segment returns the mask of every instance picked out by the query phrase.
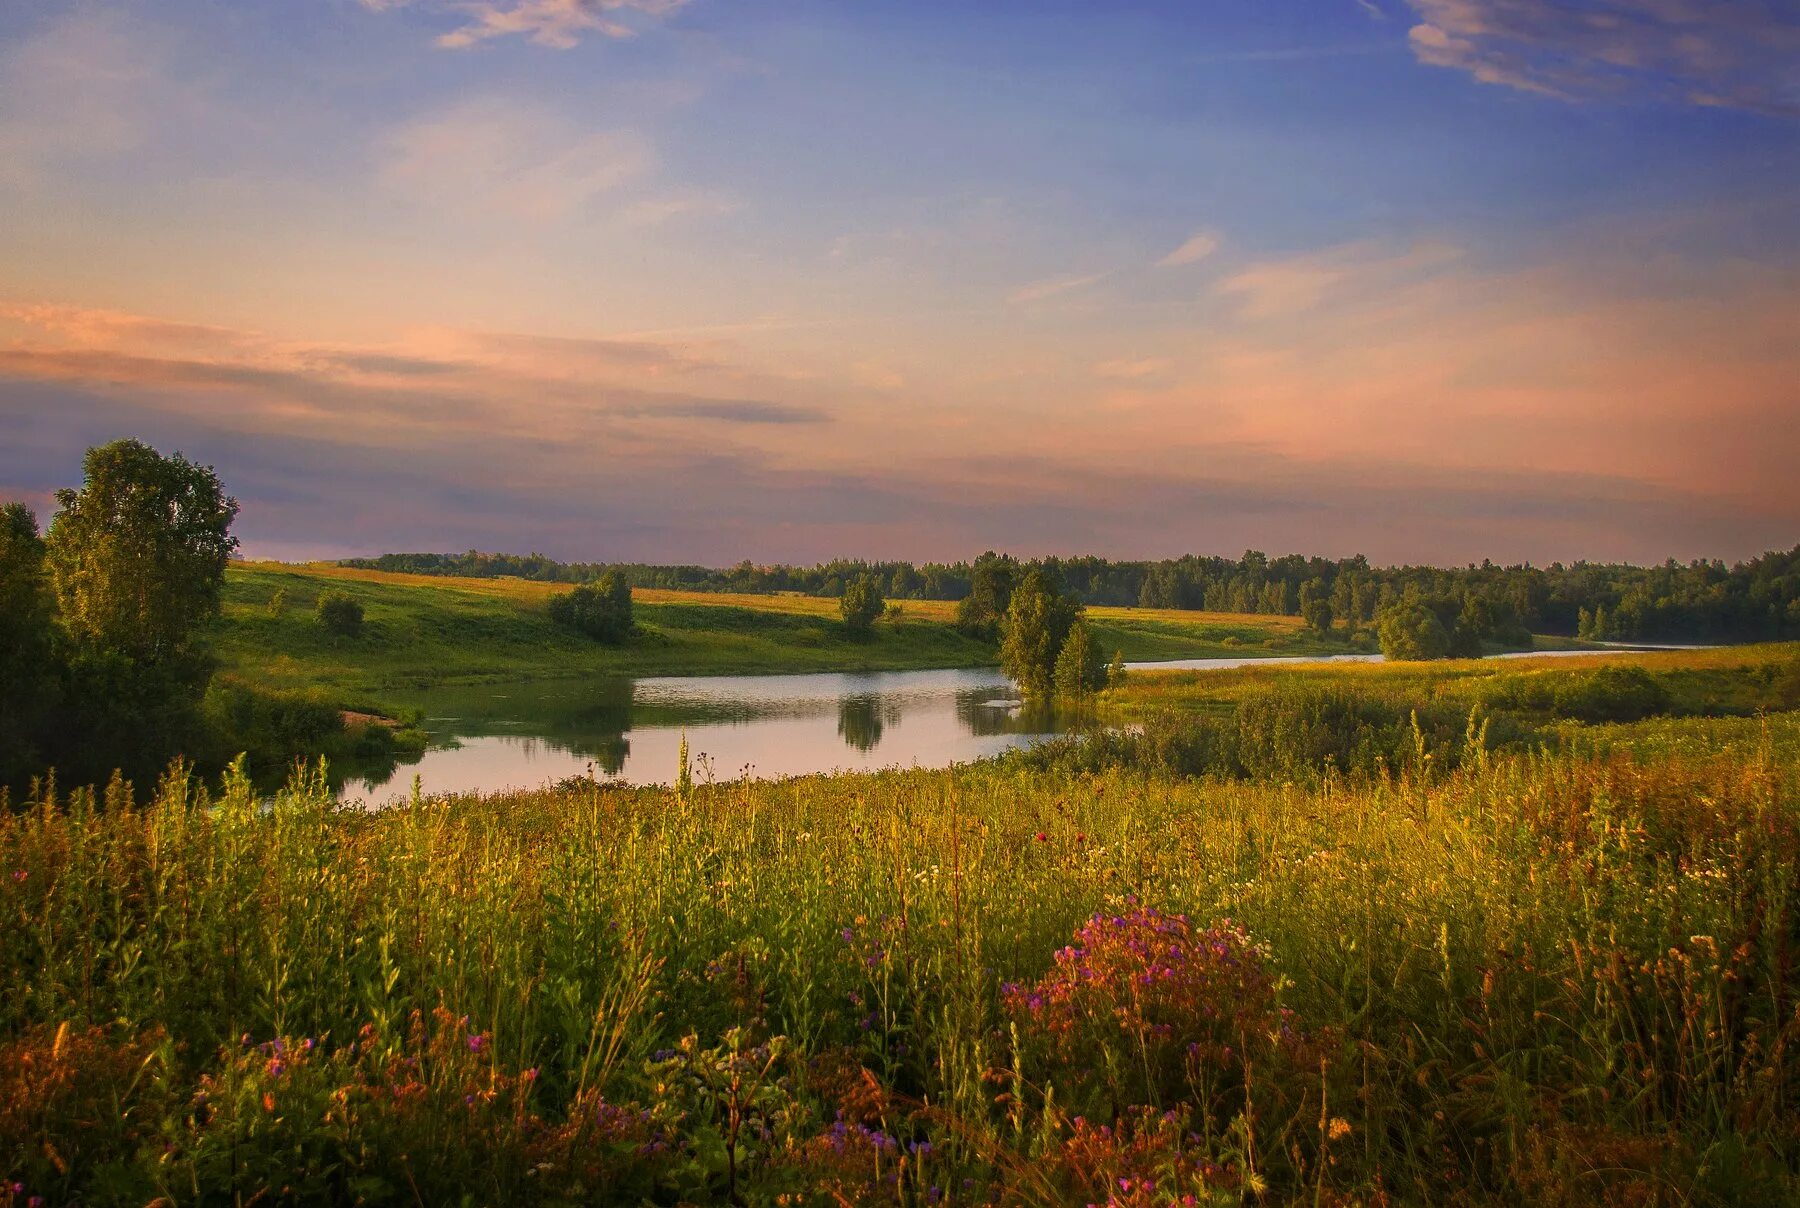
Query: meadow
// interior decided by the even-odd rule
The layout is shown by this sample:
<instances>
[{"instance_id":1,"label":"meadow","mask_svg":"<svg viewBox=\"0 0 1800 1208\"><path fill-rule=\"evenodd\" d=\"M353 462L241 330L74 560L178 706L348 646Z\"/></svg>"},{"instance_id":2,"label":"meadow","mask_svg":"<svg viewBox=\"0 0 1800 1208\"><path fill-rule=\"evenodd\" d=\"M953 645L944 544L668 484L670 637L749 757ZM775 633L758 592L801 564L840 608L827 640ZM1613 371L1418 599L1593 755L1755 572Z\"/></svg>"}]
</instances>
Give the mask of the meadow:
<instances>
[{"instance_id":1,"label":"meadow","mask_svg":"<svg viewBox=\"0 0 1800 1208\"><path fill-rule=\"evenodd\" d=\"M846 634L833 599L796 595L738 595L637 589L633 594L638 634L621 646L605 646L552 624L545 611L546 600L569 587L518 579L460 578L390 573L331 565L235 564L226 573L223 613L210 637L224 674L287 690L321 689L349 703L380 709L392 696L443 685L609 674L619 676L881 670L983 666L996 662L994 647L964 636L953 627L954 605L943 601L902 601L899 619L880 621L866 642ZM1103 648L1132 660L1243 654L1302 654L1345 649L1305 634L1297 618L1097 607L1089 616ZM345 638L324 631L312 614L318 595L332 589L348 592L365 607L363 633ZM286 608L274 614L268 604L278 590L284 593Z\"/></svg>"},{"instance_id":2,"label":"meadow","mask_svg":"<svg viewBox=\"0 0 1800 1208\"><path fill-rule=\"evenodd\" d=\"M1022 758L950 769L642 789L578 782L539 792L413 802L375 814L338 806L321 777L303 774L270 801L237 776L211 789L175 775L154 792L47 795L0 819L0 964L13 980L0 1005L0 1199L16 1203L439 1203L1770 1204L1800 1195L1800 713L1770 706L1800 664L1794 647L1651 657L1656 675L1700 677L1739 693L1710 710L1699 695L1630 723L1573 720L1599 682L1587 668L1509 667L1521 722L1508 738L1471 718L1462 743L1384 746L1368 767L1315 763L1290 733L1343 693L1443 709L1476 678L1472 669L1355 669L1335 684L1255 688L1257 672L1219 681L1238 717L1265 716L1263 774L1186 776L1122 759L1088 771ZM1197 677L1137 675L1111 702L1121 709L1194 691Z\"/></svg>"}]
</instances>

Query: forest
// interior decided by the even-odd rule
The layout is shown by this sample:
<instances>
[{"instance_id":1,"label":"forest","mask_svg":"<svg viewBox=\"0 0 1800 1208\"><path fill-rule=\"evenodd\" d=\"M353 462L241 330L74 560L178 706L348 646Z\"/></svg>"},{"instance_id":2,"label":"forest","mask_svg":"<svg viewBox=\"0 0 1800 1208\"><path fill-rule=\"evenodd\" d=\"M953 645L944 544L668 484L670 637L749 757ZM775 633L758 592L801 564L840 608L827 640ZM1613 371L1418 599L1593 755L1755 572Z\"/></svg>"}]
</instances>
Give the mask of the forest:
<instances>
[{"instance_id":1,"label":"forest","mask_svg":"<svg viewBox=\"0 0 1800 1208\"><path fill-rule=\"evenodd\" d=\"M1730 565L1718 560L1668 561L1655 566L1586 562L1501 566L1488 562L1460 567L1374 566L1363 556L1335 560L1291 554L1274 558L1253 550L1236 559L1193 555L1161 561L1123 561L1091 556L1022 560L990 551L969 562L915 564L902 561L835 560L809 567L739 563L729 569L632 563L563 563L542 555L402 553L344 560L346 566L409 573L471 577L514 576L528 580L581 583L615 570L636 587L741 593L794 592L836 598L863 575L878 577L888 599L962 600L973 592L980 576L997 568L1016 580L1028 569L1041 568L1084 604L1298 616L1312 599L1324 599L1341 622L1369 623L1410 590L1427 598L1454 600L1458 611L1469 597L1528 631L1605 641L1690 642L1769 640L1800 636L1800 546Z\"/></svg>"}]
</instances>

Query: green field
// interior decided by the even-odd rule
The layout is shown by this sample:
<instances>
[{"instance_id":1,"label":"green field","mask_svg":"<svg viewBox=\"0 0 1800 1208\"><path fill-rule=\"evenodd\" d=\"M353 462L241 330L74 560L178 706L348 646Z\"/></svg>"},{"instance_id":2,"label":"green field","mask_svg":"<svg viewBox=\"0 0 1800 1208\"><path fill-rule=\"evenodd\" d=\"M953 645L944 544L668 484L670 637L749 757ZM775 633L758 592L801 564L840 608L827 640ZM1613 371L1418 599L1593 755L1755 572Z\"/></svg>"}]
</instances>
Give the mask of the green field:
<instances>
[{"instance_id":1,"label":"green field","mask_svg":"<svg viewBox=\"0 0 1800 1208\"><path fill-rule=\"evenodd\" d=\"M902 601L900 620L878 622L871 641L855 641L844 631L834 600L800 596L747 596L638 590L633 608L640 633L623 646L606 647L549 622L545 600L567 587L510 579L463 579L265 563L235 565L228 571L223 612L212 639L224 672L278 688L322 688L347 702L382 705L397 695L441 685L611 674L622 676L916 669L979 666L995 662L994 647L967 638L953 628L954 605L940 601ZM1128 660L1256 654L1306 654L1346 649L1306 635L1295 618L1100 608L1089 615L1104 650L1121 650ZM333 588L351 593L366 609L362 635L336 638L315 622L312 609L320 593ZM280 617L271 615L267 603L277 590L285 592L288 607Z\"/></svg>"},{"instance_id":2,"label":"green field","mask_svg":"<svg viewBox=\"0 0 1800 1208\"><path fill-rule=\"evenodd\" d=\"M469 1203L1613 1205L1795 1203L1800 1182L1800 713L1773 707L1800 686L1800 647L1630 657L1661 688L1664 714L1629 723L1581 723L1564 714L1635 699L1643 678L1570 665L1361 669L1318 674L1139 675L1112 697L1166 727L1212 724L1196 697L1226 699L1238 746L1221 773L1187 777L1126 758L1084 769L1026 755L956 769L697 785L686 792L591 785L364 811L338 805L323 782L301 781L269 803L240 780L213 791L172 783L147 805L77 796L0 817L0 1144L0 1174L50 1203ZM1503 696L1522 709L1507 735L1463 725ZM1321 735L1372 761L1318 761Z\"/></svg>"}]
</instances>

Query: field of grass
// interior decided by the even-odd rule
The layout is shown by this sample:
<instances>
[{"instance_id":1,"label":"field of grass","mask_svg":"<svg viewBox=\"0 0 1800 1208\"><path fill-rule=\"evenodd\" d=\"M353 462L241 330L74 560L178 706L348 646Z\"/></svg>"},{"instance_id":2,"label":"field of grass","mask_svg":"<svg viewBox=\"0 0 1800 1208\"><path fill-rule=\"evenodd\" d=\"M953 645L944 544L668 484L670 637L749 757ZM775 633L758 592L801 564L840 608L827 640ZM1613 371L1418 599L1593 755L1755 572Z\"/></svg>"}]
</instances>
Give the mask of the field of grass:
<instances>
[{"instance_id":1,"label":"field of grass","mask_svg":"<svg viewBox=\"0 0 1800 1208\"><path fill-rule=\"evenodd\" d=\"M955 606L940 601L903 601L900 620L879 622L870 641L854 641L844 632L834 600L794 595L749 596L645 590L634 592L634 611L641 633L623 646L608 647L551 624L544 610L550 596L568 587L513 579L468 579L384 573L331 566L258 563L233 566L227 574L224 614L212 638L225 672L277 688L323 688L350 703L380 706L395 695L443 685L603 674L658 675L874 670L980 666L995 661L994 648L966 638L951 626ZM1090 614L1104 650L1122 650L1127 659L1199 657L1237 653L1306 653L1339 648L1305 636L1294 618L1110 609ZM364 631L355 638L335 637L318 626L312 610L321 591L346 590L365 608ZM279 589L288 603L282 615L271 615L268 602Z\"/></svg>"},{"instance_id":2,"label":"field of grass","mask_svg":"<svg viewBox=\"0 0 1800 1208\"><path fill-rule=\"evenodd\" d=\"M1398 696L1465 709L1531 691L1536 684L1555 685L1606 667L1640 667L1668 694L1668 710L1680 714L1743 714L1763 709L1800 707L1800 701L1782 695L1800 687L1791 668L1800 667L1800 643L1772 643L1697 650L1640 651L1497 660L1447 660L1428 663L1348 663L1203 670L1133 671L1124 687L1107 692L1108 715L1126 722L1166 713L1228 714L1242 701L1280 687Z\"/></svg>"},{"instance_id":3,"label":"field of grass","mask_svg":"<svg viewBox=\"0 0 1800 1208\"><path fill-rule=\"evenodd\" d=\"M240 780L211 798L173 782L146 806L80 797L0 818L0 1166L16 1203L433 1202L907 1204L1775 1204L1800 1195L1800 713L1586 727L1587 746L1555 754L1478 751L1371 779L1298 784L1162 778L1128 769L1073 776L1007 765L661 790L599 787L414 804L374 814L338 807L321 783L297 783L268 806Z\"/></svg>"}]
</instances>

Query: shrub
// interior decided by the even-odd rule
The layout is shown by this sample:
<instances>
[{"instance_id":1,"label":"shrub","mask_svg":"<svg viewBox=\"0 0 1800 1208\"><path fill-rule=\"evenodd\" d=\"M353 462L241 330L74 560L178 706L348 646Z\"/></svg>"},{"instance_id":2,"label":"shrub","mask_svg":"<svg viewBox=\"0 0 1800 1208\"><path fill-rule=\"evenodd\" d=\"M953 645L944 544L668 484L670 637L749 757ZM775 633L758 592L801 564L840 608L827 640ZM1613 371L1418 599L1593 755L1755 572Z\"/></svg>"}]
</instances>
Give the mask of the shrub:
<instances>
[{"instance_id":1,"label":"shrub","mask_svg":"<svg viewBox=\"0 0 1800 1208\"><path fill-rule=\"evenodd\" d=\"M1607 667L1581 672L1539 672L1499 677L1483 694L1484 703L1492 707L1589 722L1633 721L1667 711L1671 700L1664 684L1642 667Z\"/></svg>"},{"instance_id":2,"label":"shrub","mask_svg":"<svg viewBox=\"0 0 1800 1208\"><path fill-rule=\"evenodd\" d=\"M575 630L606 644L621 644L635 632L629 583L618 571L608 571L592 584L582 584L568 592L552 597L546 607L552 622Z\"/></svg>"},{"instance_id":3,"label":"shrub","mask_svg":"<svg viewBox=\"0 0 1800 1208\"><path fill-rule=\"evenodd\" d=\"M840 600L840 612L846 628L853 636L864 637L870 633L874 622L883 612L885 602L879 580L873 574L863 574L847 585Z\"/></svg>"},{"instance_id":4,"label":"shrub","mask_svg":"<svg viewBox=\"0 0 1800 1208\"><path fill-rule=\"evenodd\" d=\"M360 602L346 592L333 589L322 594L317 601L316 616L320 624L329 632L337 636L353 637L360 633L364 618L364 611Z\"/></svg>"},{"instance_id":5,"label":"shrub","mask_svg":"<svg viewBox=\"0 0 1800 1208\"><path fill-rule=\"evenodd\" d=\"M1436 613L1421 602L1399 604L1384 612L1379 621L1378 634L1382 653L1389 661L1427 661L1445 657L1450 651L1450 637Z\"/></svg>"},{"instance_id":6,"label":"shrub","mask_svg":"<svg viewBox=\"0 0 1800 1208\"><path fill-rule=\"evenodd\" d=\"M1554 706L1557 716L1586 721L1635 721L1666 710L1669 703L1667 690L1642 667L1606 667L1566 679L1556 689Z\"/></svg>"}]
</instances>

